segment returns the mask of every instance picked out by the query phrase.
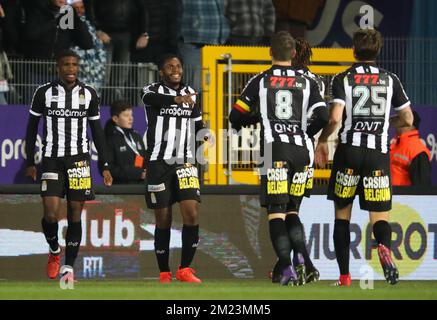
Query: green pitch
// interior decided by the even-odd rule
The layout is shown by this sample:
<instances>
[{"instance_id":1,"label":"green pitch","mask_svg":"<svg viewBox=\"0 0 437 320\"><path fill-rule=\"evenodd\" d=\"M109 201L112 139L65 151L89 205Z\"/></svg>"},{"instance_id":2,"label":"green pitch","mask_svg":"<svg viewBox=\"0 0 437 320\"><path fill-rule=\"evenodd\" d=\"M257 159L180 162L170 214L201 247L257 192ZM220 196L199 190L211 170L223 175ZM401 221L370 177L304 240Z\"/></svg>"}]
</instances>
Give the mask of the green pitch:
<instances>
[{"instance_id":1,"label":"green pitch","mask_svg":"<svg viewBox=\"0 0 437 320\"><path fill-rule=\"evenodd\" d=\"M437 299L437 281L402 281L394 287L382 281L375 281L373 290L364 290L360 288L359 281L355 281L350 288L336 287L330 286L333 281L323 281L316 283L312 283L302 287L282 287L264 280L205 280L201 285L174 282L166 285L161 285L155 280L132 281L86 280L81 280L74 285L74 290L61 290L57 281L26 282L0 281L0 299L145 299L157 299L161 300L184 299L202 300L207 299L216 300L225 299L272 300L281 299L376 299Z\"/></svg>"}]
</instances>

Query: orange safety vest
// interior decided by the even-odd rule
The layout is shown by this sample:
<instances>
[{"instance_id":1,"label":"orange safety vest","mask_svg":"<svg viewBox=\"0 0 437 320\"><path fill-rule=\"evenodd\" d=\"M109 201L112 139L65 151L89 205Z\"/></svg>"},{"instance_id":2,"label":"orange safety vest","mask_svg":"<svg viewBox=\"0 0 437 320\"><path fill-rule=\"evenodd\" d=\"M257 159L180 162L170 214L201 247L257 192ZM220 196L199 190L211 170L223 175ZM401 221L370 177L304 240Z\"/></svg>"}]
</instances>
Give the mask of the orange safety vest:
<instances>
[{"instance_id":1,"label":"orange safety vest","mask_svg":"<svg viewBox=\"0 0 437 320\"><path fill-rule=\"evenodd\" d=\"M401 134L391 145L390 149L390 165L392 181L392 184L398 186L407 186L412 185L408 170L411 162L417 155L423 152L427 153L429 160L430 158L430 152L427 147L423 144L419 138L419 134L418 129Z\"/></svg>"}]
</instances>

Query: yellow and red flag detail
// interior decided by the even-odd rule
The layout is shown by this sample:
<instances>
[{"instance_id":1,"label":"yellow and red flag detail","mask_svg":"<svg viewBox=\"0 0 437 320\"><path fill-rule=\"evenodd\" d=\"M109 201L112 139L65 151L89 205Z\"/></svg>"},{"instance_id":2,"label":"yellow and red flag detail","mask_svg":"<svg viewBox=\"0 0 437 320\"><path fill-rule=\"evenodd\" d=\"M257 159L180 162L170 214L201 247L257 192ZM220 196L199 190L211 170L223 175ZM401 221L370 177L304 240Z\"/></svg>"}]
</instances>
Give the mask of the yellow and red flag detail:
<instances>
[{"instance_id":1,"label":"yellow and red flag detail","mask_svg":"<svg viewBox=\"0 0 437 320\"><path fill-rule=\"evenodd\" d=\"M238 99L234 105L234 108L238 110L238 111L242 113L246 113L250 112L250 106L240 99Z\"/></svg>"}]
</instances>

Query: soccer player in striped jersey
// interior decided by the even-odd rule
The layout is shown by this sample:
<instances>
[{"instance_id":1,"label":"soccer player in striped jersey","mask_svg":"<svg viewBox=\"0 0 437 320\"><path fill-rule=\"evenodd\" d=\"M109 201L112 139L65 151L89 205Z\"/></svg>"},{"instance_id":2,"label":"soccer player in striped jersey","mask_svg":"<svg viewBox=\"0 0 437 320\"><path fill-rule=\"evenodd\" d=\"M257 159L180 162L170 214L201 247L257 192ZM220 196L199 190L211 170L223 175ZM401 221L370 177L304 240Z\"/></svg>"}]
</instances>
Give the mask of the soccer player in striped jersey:
<instances>
[{"instance_id":1,"label":"soccer player in striped jersey","mask_svg":"<svg viewBox=\"0 0 437 320\"><path fill-rule=\"evenodd\" d=\"M47 277L55 279L60 271L64 281L74 281L73 266L79 250L82 235L81 216L85 201L94 199L91 180L90 167L89 141L87 135L87 123L90 125L99 156L106 165L103 171L104 182L108 187L113 183L106 159L104 135L100 122L99 100L95 90L77 79L79 68L79 57L73 52L68 50L60 53L56 59L59 78L47 84L40 86L35 92L31 104L26 136L26 144L27 164L26 175L35 181L37 177L37 171L34 160L35 154L35 145L39 121L44 118L43 156L42 161L41 194L43 200L44 214L42 221L42 229L49 246L49 258L47 266ZM60 269L61 257L61 250L58 243L58 222L61 209L61 199L67 195L67 214L68 226L66 236L65 263Z\"/></svg>"},{"instance_id":2,"label":"soccer player in striped jersey","mask_svg":"<svg viewBox=\"0 0 437 320\"><path fill-rule=\"evenodd\" d=\"M373 233L378 244L378 254L387 282L394 284L398 283L399 274L391 256L391 229L388 222L392 201L388 136L388 129L390 124L395 127L410 126L413 120L410 102L397 76L392 73L377 66L375 62L382 46L382 38L379 32L373 29L360 29L353 35L353 50L357 62L345 71L333 77L331 85L331 93L332 97L329 122L319 137L315 157L316 164L324 165L328 159L327 139L334 132L337 125L342 124L338 135L339 143L335 152L328 190L328 199L333 200L335 205L334 245L341 276L336 285L348 286L352 283L349 270L350 222L353 200L358 193L361 209L369 212L370 221L373 227ZM390 110L392 106L398 114L390 119Z\"/></svg>"},{"instance_id":3,"label":"soccer player in striped jersey","mask_svg":"<svg viewBox=\"0 0 437 320\"><path fill-rule=\"evenodd\" d=\"M200 187L195 155L196 134L203 128L200 106L196 103L196 92L189 86L182 83L183 67L181 58L176 55L171 54L161 57L159 65L159 71L162 81L145 86L142 92L142 99L144 103L148 123L147 136L146 171L146 201L148 208L154 209L156 221L155 238L155 252L160 272L159 282L164 283L173 281L169 265L170 230L172 221L172 206L175 202L179 202L183 221L182 236L182 252L180 266L176 273L176 279L183 282L190 282L201 283L200 279L194 275L195 271L190 266L194 257L199 240L198 207L200 200Z\"/></svg>"},{"instance_id":4,"label":"soccer player in striped jersey","mask_svg":"<svg viewBox=\"0 0 437 320\"><path fill-rule=\"evenodd\" d=\"M312 51L310 44L303 38L296 38L296 54L292 61L292 66L301 73L316 81L319 89L320 95L323 99L325 92L325 85L322 77L311 72L308 67L311 63ZM305 191L305 196L309 198L313 187L313 183L314 169L313 165L314 161L314 140L313 136L318 132L314 132L314 128L319 128L323 126L323 124L319 125L316 124L311 126L312 121L320 121L317 117L313 117L313 115L309 114L308 119L309 130L306 131L311 143L307 145L309 150L310 162L308 169L308 176ZM306 283L318 281L320 277L320 273L315 267L312 262L305 245L302 255L303 254L306 271ZM278 261L277 261L271 273L272 282L279 282L281 272ZM299 263L299 257L297 253L293 251L293 263L297 266Z\"/></svg>"},{"instance_id":5,"label":"soccer player in striped jersey","mask_svg":"<svg viewBox=\"0 0 437 320\"><path fill-rule=\"evenodd\" d=\"M260 195L261 205L267 209L271 241L278 258L281 275L279 282L282 286L291 283L304 284L306 280L305 267L303 260L303 253L305 249L305 243L303 235L303 227L299 218L299 207L305 191L310 161L308 146L311 142L306 134L308 115L313 113L316 118L322 120L313 122L320 125L319 130L324 126L328 118L325 102L320 95L317 83L313 80L292 67L292 60L296 53L294 39L286 32L282 31L274 35L271 40L271 48L272 64L271 68L253 77L248 83L234 106L229 116L233 128L238 130L243 126L254 122L256 118L261 124L261 145L264 162L261 171L261 186ZM290 256L291 249L299 255L298 265L293 266Z\"/></svg>"}]
</instances>

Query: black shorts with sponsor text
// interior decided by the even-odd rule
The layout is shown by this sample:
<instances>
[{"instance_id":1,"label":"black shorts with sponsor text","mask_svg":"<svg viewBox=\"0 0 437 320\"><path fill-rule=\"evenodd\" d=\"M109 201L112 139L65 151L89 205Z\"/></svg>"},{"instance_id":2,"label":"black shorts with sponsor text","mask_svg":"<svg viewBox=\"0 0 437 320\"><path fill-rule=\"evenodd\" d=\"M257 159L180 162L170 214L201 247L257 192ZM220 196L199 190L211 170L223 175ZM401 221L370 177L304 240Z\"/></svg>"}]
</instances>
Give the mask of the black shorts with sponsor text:
<instances>
[{"instance_id":1,"label":"black shorts with sponsor text","mask_svg":"<svg viewBox=\"0 0 437 320\"><path fill-rule=\"evenodd\" d=\"M392 204L392 191L390 171L390 158L388 153L384 154L377 150L351 146L340 144L337 149L334 155L333 166L328 188L328 199L333 200L342 208L353 202L356 194L359 195L360 206L362 210L379 212L390 211Z\"/></svg>"},{"instance_id":2,"label":"black shorts with sponsor text","mask_svg":"<svg viewBox=\"0 0 437 320\"><path fill-rule=\"evenodd\" d=\"M195 200L200 202L200 185L197 167L189 163L173 165L169 165L164 161L150 161L146 168L146 193L145 197L148 208L153 209L159 209L169 207L175 203L185 200Z\"/></svg>"},{"instance_id":3,"label":"black shorts with sponsor text","mask_svg":"<svg viewBox=\"0 0 437 320\"><path fill-rule=\"evenodd\" d=\"M311 192L313 188L314 182L314 141L313 139L309 139L309 144L308 142L307 147L309 152L310 162L308 168L308 174L305 192L304 196L309 198L311 196Z\"/></svg>"},{"instance_id":4,"label":"black shorts with sponsor text","mask_svg":"<svg viewBox=\"0 0 437 320\"><path fill-rule=\"evenodd\" d=\"M282 213L295 211L299 211L300 205L306 189L310 161L308 148L304 147L287 144L274 144L272 154L272 163L266 164L265 168L260 170L261 174L260 199L261 206L267 208L268 213ZM271 212L272 207L276 208L275 212Z\"/></svg>"},{"instance_id":5,"label":"black shorts with sponsor text","mask_svg":"<svg viewBox=\"0 0 437 320\"><path fill-rule=\"evenodd\" d=\"M88 153L79 155L57 158L43 158L42 163L41 190L41 197L54 196L62 198L66 196L68 201L85 201L92 200L95 198L92 186L90 159L90 155Z\"/></svg>"}]
</instances>

